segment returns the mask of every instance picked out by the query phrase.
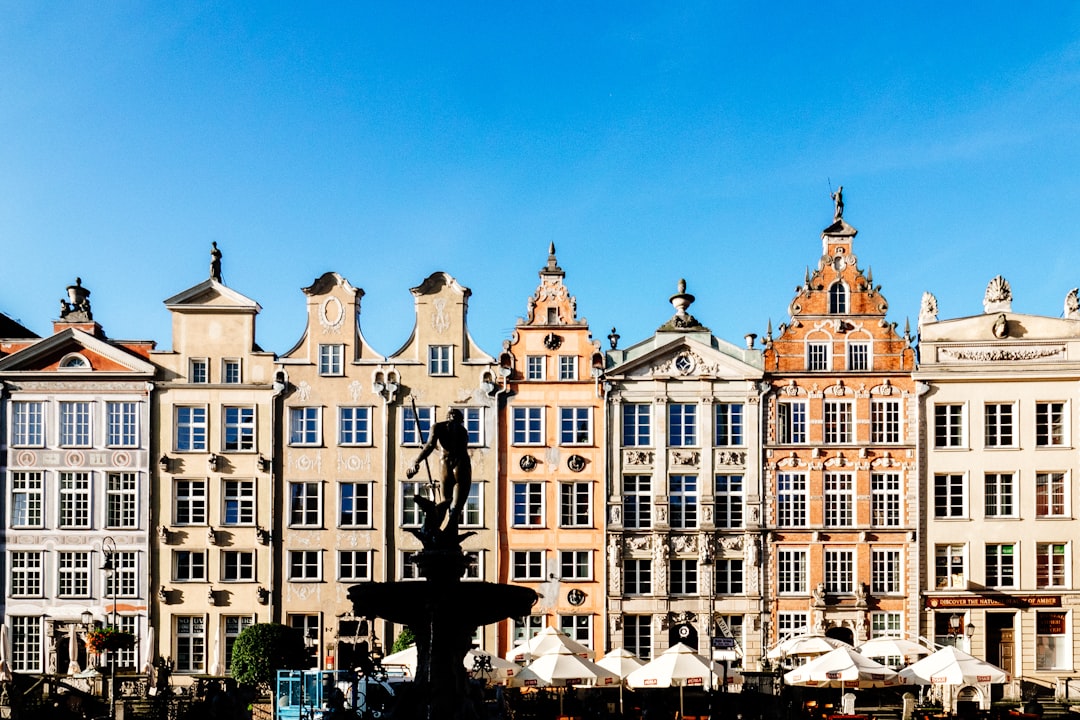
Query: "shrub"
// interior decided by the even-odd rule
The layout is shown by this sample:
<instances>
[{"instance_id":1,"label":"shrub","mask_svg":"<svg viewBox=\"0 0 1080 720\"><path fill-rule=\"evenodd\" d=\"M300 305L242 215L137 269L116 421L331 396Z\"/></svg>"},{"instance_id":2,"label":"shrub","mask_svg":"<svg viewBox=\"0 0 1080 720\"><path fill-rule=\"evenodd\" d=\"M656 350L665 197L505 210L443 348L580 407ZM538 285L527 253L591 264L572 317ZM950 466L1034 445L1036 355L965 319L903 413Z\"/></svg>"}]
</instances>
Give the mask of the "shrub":
<instances>
[{"instance_id":1,"label":"shrub","mask_svg":"<svg viewBox=\"0 0 1080 720\"><path fill-rule=\"evenodd\" d=\"M283 669L303 669L307 664L307 653L302 632L292 627L274 623L254 624L242 631L233 645L230 671L234 679L239 682L258 686L265 694L276 680L276 671Z\"/></svg>"}]
</instances>

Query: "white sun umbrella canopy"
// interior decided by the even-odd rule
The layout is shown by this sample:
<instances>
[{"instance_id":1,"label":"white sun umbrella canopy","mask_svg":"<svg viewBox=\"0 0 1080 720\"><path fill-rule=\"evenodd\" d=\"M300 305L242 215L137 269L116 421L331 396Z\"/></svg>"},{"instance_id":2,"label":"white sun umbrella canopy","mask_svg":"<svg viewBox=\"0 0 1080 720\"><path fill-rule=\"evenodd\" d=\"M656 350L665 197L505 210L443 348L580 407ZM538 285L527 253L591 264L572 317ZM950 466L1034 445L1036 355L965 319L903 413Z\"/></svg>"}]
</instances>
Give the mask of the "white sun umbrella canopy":
<instances>
[{"instance_id":1,"label":"white sun umbrella canopy","mask_svg":"<svg viewBox=\"0 0 1080 720\"><path fill-rule=\"evenodd\" d=\"M68 649L69 661L67 671L69 675L74 675L81 672L81 668L78 661L79 653L79 641L76 624L71 622L68 627Z\"/></svg>"},{"instance_id":2,"label":"white sun umbrella canopy","mask_svg":"<svg viewBox=\"0 0 1080 720\"><path fill-rule=\"evenodd\" d=\"M771 660L775 660L787 657L823 655L837 648L851 648L852 646L844 641L818 634L806 634L789 638L780 643L767 651L766 657Z\"/></svg>"},{"instance_id":3,"label":"white sun umbrella canopy","mask_svg":"<svg viewBox=\"0 0 1080 720\"><path fill-rule=\"evenodd\" d=\"M156 669L155 665L156 655L156 649L154 645L155 635L152 625L147 631L145 641L143 663L140 671L147 675L148 682L152 688L156 682Z\"/></svg>"},{"instance_id":4,"label":"white sun umbrella canopy","mask_svg":"<svg viewBox=\"0 0 1080 720\"><path fill-rule=\"evenodd\" d=\"M863 688L891 686L901 684L901 680L895 671L865 656L849 646L834 649L785 674L784 679L785 683L796 686L830 688Z\"/></svg>"},{"instance_id":5,"label":"white sun umbrella canopy","mask_svg":"<svg viewBox=\"0 0 1080 720\"><path fill-rule=\"evenodd\" d=\"M715 687L715 676L723 676L723 669L713 661L698 655L688 646L682 643L677 643L638 670L631 673L626 680L630 688L658 688L679 686L680 717L683 713L683 687L694 686L709 688Z\"/></svg>"},{"instance_id":6,"label":"white sun umbrella canopy","mask_svg":"<svg viewBox=\"0 0 1080 720\"><path fill-rule=\"evenodd\" d=\"M9 660L11 656L11 652L9 648L8 630L6 624L0 623L0 681L7 682L13 680L13 674L11 669Z\"/></svg>"},{"instance_id":7,"label":"white sun umbrella canopy","mask_svg":"<svg viewBox=\"0 0 1080 720\"><path fill-rule=\"evenodd\" d=\"M903 638L893 637L879 637L870 640L858 646L858 651L865 656L875 658L900 658L904 660L904 664L932 653L930 649L917 642Z\"/></svg>"},{"instance_id":8,"label":"white sun umbrella canopy","mask_svg":"<svg viewBox=\"0 0 1080 720\"><path fill-rule=\"evenodd\" d=\"M1002 684L1010 682L1010 674L1001 668L972 656L949 645L901 670L900 674L906 681L923 685L958 685L983 683Z\"/></svg>"},{"instance_id":9,"label":"white sun umbrella canopy","mask_svg":"<svg viewBox=\"0 0 1080 720\"><path fill-rule=\"evenodd\" d=\"M492 669L490 674L486 674L486 678L495 684L508 683L520 673L521 668L516 664L476 649L470 649L463 660L463 665L468 672L472 673L476 665L475 657L489 657ZM416 646L412 645L404 650L385 656L381 662L383 667L399 667L404 669L409 676L415 676L418 660L418 652Z\"/></svg>"},{"instance_id":10,"label":"white sun umbrella canopy","mask_svg":"<svg viewBox=\"0 0 1080 720\"><path fill-rule=\"evenodd\" d=\"M560 647L568 648L573 654L590 660L593 656L592 650L552 627L545 627L533 637L511 649L505 658L513 662L519 662L550 653Z\"/></svg>"},{"instance_id":11,"label":"white sun umbrella canopy","mask_svg":"<svg viewBox=\"0 0 1080 720\"><path fill-rule=\"evenodd\" d=\"M618 648L609 652L602 659L597 661L598 665L616 674L621 680L625 680L631 672L643 667L644 663L632 653L622 648ZM619 690L620 716L623 712L623 687L624 683L620 682Z\"/></svg>"},{"instance_id":12,"label":"white sun umbrella canopy","mask_svg":"<svg viewBox=\"0 0 1080 720\"><path fill-rule=\"evenodd\" d=\"M566 687L576 685L616 685L621 679L617 674L576 654L569 647L558 647L554 651L535 657L517 676L517 683L526 687Z\"/></svg>"}]
</instances>

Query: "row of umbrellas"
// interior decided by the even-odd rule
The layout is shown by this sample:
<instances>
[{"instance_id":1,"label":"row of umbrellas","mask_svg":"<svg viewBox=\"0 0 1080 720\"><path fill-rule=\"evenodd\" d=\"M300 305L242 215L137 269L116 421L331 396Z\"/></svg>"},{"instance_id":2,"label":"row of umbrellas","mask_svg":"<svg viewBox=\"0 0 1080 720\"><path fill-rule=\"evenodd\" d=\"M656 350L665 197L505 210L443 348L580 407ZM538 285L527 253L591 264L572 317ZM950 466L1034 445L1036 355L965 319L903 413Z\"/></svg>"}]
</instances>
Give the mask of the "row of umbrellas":
<instances>
[{"instance_id":1,"label":"row of umbrellas","mask_svg":"<svg viewBox=\"0 0 1080 720\"><path fill-rule=\"evenodd\" d=\"M6 624L0 624L0 681L7 682L13 679L9 658L11 657L10 643ZM69 674L74 675L82 672L78 662L79 652L82 642L78 635L76 625L73 623L69 625L68 648L69 662L67 670ZM152 686L155 680L155 664L156 650L154 646L154 630L151 626L147 632L143 662L140 670L148 675L149 680Z\"/></svg>"}]
</instances>

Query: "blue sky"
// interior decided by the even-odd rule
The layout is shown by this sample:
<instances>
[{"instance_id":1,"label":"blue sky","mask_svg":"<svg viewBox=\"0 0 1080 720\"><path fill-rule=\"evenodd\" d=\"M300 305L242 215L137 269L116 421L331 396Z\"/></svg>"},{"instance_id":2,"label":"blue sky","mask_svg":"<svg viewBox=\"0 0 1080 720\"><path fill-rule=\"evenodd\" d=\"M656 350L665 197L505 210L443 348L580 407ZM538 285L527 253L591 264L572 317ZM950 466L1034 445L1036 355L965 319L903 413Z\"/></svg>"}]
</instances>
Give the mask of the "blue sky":
<instances>
[{"instance_id":1,"label":"blue sky","mask_svg":"<svg viewBox=\"0 0 1080 720\"><path fill-rule=\"evenodd\" d=\"M95 317L113 338L150 338L169 348L169 317L161 300L206 278L211 240L223 248L225 283L262 303L258 339L265 349L285 352L304 331L303 286L332 269L365 290L361 328L378 351L391 354L407 339L412 325L411 287L441 269L472 289L469 326L480 346L495 354L525 308L552 240L582 316L600 339L616 324L626 346L649 335L673 313L667 299L682 276L698 299L690 312L731 342L786 320L793 289L820 254L820 231L832 221L829 183L845 185L846 220L860 230L854 250L890 302L891 320L915 319L923 290L936 292L943 318L979 313L985 284L999 272L1013 285L1015 311L1060 316L1064 295L1080 283L1080 4L1056 2L854 3L209 3L26 3L8 0L0 15L0 309L44 335L66 287L79 275L91 290Z\"/></svg>"}]
</instances>

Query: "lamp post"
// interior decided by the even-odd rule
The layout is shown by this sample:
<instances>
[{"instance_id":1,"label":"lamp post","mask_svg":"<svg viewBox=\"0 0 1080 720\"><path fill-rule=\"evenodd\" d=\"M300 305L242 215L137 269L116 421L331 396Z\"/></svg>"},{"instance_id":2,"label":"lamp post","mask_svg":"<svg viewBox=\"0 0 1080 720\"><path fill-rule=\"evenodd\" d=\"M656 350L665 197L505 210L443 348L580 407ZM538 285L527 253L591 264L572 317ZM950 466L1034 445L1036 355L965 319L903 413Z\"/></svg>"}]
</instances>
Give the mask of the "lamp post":
<instances>
[{"instance_id":1,"label":"lamp post","mask_svg":"<svg viewBox=\"0 0 1080 720\"><path fill-rule=\"evenodd\" d=\"M116 544L114 539L110 536L106 536L102 542L102 551L104 558L104 564L102 568L106 573L110 581L111 587L112 603L111 626L117 630L117 589ZM109 700L110 706L109 716L110 720L115 720L116 715L115 700L115 688L117 657L118 649L109 649L110 675Z\"/></svg>"}]
</instances>

